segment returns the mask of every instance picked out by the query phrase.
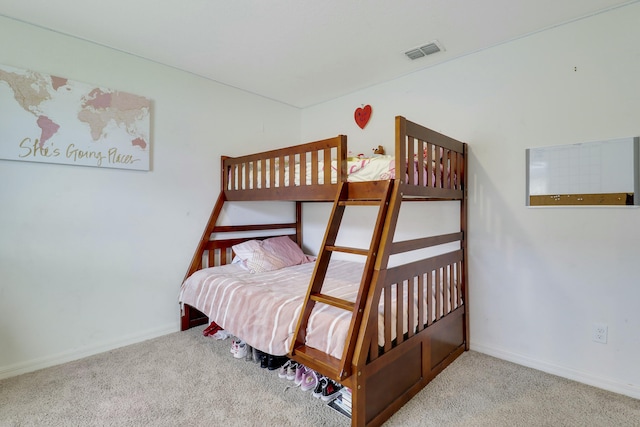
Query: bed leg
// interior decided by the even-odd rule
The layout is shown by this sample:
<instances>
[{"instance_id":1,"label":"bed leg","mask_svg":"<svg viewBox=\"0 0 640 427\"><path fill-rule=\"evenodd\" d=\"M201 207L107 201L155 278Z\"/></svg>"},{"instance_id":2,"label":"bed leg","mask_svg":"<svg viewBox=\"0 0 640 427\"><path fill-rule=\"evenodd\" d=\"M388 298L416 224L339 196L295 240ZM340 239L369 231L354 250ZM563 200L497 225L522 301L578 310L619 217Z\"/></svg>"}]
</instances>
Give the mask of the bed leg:
<instances>
[{"instance_id":1,"label":"bed leg","mask_svg":"<svg viewBox=\"0 0 640 427\"><path fill-rule=\"evenodd\" d=\"M189 306L182 304L181 305L181 331L185 331L185 330L189 329Z\"/></svg>"},{"instance_id":2,"label":"bed leg","mask_svg":"<svg viewBox=\"0 0 640 427\"><path fill-rule=\"evenodd\" d=\"M193 327L207 323L208 323L208 317L196 309L184 303L181 312L181 331L184 331Z\"/></svg>"}]
</instances>

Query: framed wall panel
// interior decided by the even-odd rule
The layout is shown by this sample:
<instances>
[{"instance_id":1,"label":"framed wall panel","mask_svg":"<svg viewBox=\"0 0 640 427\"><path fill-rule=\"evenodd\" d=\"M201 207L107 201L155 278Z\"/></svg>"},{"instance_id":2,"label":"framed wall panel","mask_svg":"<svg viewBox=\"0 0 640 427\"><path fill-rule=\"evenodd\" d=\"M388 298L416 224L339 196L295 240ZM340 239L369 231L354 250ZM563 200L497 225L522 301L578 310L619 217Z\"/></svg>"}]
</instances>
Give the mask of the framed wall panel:
<instances>
[{"instance_id":1,"label":"framed wall panel","mask_svg":"<svg viewBox=\"0 0 640 427\"><path fill-rule=\"evenodd\" d=\"M639 155L640 137L630 137L617 139L547 147L530 148L526 150L527 176L527 187L526 202L527 206L561 206L565 205L584 206L612 205L633 206L640 206L639 165Z\"/></svg>"}]
</instances>

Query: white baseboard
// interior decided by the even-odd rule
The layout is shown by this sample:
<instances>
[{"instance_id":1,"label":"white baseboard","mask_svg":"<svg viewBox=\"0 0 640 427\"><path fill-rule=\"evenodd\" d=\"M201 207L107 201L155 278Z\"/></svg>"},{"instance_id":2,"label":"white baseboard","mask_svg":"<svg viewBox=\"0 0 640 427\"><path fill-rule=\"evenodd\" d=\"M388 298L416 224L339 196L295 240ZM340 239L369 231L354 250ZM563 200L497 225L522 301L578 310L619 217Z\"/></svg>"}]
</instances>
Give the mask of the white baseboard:
<instances>
[{"instance_id":1,"label":"white baseboard","mask_svg":"<svg viewBox=\"0 0 640 427\"><path fill-rule=\"evenodd\" d=\"M0 380L7 378L42 369L76 360L122 347L179 331L179 327L174 324L170 324L160 328L156 328L125 336L115 340L99 343L49 356L34 359L6 366L0 367Z\"/></svg>"},{"instance_id":2,"label":"white baseboard","mask_svg":"<svg viewBox=\"0 0 640 427\"><path fill-rule=\"evenodd\" d=\"M565 366L559 365L545 361L531 358L526 356L495 347L478 344L471 342L470 348L475 351L524 366L572 380L616 393L628 396L633 398L640 399L640 386L636 385L623 383L609 378L601 377Z\"/></svg>"}]
</instances>

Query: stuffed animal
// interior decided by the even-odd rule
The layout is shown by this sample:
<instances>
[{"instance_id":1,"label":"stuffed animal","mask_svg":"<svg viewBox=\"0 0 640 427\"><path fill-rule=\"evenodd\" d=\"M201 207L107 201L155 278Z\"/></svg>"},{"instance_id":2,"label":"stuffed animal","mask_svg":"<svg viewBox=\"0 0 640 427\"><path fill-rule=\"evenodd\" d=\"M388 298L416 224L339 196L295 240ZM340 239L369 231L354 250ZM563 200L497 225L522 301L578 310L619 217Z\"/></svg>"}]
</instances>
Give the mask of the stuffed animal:
<instances>
[{"instance_id":1,"label":"stuffed animal","mask_svg":"<svg viewBox=\"0 0 640 427\"><path fill-rule=\"evenodd\" d=\"M383 146L379 145L378 146L378 147L372 149L374 155L383 155L385 154L385 150Z\"/></svg>"}]
</instances>

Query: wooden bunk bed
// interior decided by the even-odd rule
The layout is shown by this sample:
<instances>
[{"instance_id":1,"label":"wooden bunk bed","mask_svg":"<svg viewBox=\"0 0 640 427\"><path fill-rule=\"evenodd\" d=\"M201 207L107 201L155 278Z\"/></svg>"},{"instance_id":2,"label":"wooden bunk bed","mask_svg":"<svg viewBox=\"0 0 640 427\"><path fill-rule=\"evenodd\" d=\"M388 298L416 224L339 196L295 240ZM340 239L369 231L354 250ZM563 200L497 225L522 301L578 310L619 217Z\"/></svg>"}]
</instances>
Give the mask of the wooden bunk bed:
<instances>
[{"instance_id":1,"label":"wooden bunk bed","mask_svg":"<svg viewBox=\"0 0 640 427\"><path fill-rule=\"evenodd\" d=\"M222 159L221 191L185 278L204 268L229 264L233 258L232 246L265 232L288 235L302 246L302 202L331 201L333 205L326 231L300 311L288 353L290 358L352 390L352 426L380 425L401 407L469 347L469 327L466 255L466 163L467 145L401 117L396 117L395 179L349 183L347 172L347 144L344 136L246 156ZM444 201L458 201L460 224L458 231L400 241L394 240L401 205L406 202ZM219 225L221 210L228 201L284 200L293 202L295 221L282 224ZM314 307L324 304L351 313L345 342L340 357L307 345L307 324ZM345 300L322 290L332 255L337 252L362 256L365 260L355 300ZM353 206L373 206L377 213L370 244L365 248L338 246L336 241L345 211ZM391 265L390 258L452 243L456 249ZM182 330L208 322L207 316L187 304L182 304ZM409 298L391 298L402 294L414 296L412 303ZM291 173L283 172L287 166Z\"/></svg>"}]
</instances>

